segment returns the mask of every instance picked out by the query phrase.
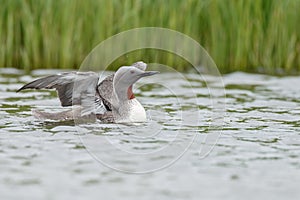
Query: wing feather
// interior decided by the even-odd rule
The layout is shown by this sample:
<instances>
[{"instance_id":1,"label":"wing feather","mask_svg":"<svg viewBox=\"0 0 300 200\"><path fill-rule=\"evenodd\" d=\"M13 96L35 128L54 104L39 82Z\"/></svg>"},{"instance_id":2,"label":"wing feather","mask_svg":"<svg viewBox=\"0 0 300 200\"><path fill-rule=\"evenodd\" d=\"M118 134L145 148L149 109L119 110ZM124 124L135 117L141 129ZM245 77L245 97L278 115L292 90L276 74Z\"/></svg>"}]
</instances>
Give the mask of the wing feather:
<instances>
[{"instance_id":1,"label":"wing feather","mask_svg":"<svg viewBox=\"0 0 300 200\"><path fill-rule=\"evenodd\" d=\"M99 77L96 73L92 72L66 72L64 73L47 76L36 80L29 83L20 88L17 92L27 89L56 89L62 106L82 105L82 98L93 95L97 97L97 85Z\"/></svg>"}]
</instances>

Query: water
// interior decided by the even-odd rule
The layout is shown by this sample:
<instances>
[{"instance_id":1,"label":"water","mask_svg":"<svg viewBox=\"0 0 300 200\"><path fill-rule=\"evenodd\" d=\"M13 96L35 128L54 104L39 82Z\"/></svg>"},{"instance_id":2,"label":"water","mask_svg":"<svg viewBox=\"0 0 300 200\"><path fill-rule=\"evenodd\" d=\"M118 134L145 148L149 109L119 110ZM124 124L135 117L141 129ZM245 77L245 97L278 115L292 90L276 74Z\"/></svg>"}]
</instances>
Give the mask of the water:
<instances>
[{"instance_id":1,"label":"water","mask_svg":"<svg viewBox=\"0 0 300 200\"><path fill-rule=\"evenodd\" d=\"M223 76L226 92L226 112L219 113L223 128L221 136L214 124L215 119L211 104L212 100L205 81L195 75L186 75L188 82L184 81L174 74L164 74L152 79L145 79L142 83L152 80L157 84L142 86L136 90L137 96L147 110L149 121L143 124L128 125L102 124L98 122L91 123L40 121L31 116L31 108L52 112L60 110L54 91L31 91L18 93L14 92L25 83L41 76L60 72L55 70L50 71L44 70L35 71L30 75L24 75L22 71L8 69L0 71L0 199L82 199L87 197L91 199L239 199L299 199L300 167L299 157L300 147L299 125L300 121L300 77L277 77L237 72ZM222 88L215 82L215 87L211 88L215 102L223 102ZM216 141L216 145L204 159L201 153L206 146L208 151ZM209 82L214 85L215 77L207 77ZM137 172L143 174L131 174Z\"/></svg>"}]
</instances>

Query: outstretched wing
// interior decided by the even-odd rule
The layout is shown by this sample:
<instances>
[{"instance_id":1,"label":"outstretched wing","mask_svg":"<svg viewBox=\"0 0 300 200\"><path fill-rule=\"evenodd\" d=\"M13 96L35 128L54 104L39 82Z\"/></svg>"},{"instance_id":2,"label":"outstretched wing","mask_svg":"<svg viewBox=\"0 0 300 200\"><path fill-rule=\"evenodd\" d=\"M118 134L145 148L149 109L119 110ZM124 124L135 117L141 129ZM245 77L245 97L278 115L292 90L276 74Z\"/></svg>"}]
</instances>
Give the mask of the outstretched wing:
<instances>
[{"instance_id":1,"label":"outstretched wing","mask_svg":"<svg viewBox=\"0 0 300 200\"><path fill-rule=\"evenodd\" d=\"M93 101L99 97L97 90L97 85L99 77L96 73L92 72L67 72L53 75L52 75L38 79L25 85L16 92L26 89L51 89L56 88L62 106L82 105L82 102L84 98L93 96L94 97Z\"/></svg>"}]
</instances>

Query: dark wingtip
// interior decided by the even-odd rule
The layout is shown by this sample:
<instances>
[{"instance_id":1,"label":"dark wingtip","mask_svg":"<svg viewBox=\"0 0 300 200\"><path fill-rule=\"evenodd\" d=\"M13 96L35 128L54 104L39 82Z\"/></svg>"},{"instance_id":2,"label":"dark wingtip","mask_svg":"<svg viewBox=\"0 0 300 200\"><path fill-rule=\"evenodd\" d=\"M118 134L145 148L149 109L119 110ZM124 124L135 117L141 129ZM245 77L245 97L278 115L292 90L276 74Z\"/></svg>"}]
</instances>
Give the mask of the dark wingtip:
<instances>
[{"instance_id":1,"label":"dark wingtip","mask_svg":"<svg viewBox=\"0 0 300 200\"><path fill-rule=\"evenodd\" d=\"M51 75L49 76L37 79L33 81L26 84L16 91L17 92L19 92L26 89L38 89L47 88L47 87L49 84L50 83L58 76L55 75Z\"/></svg>"},{"instance_id":2,"label":"dark wingtip","mask_svg":"<svg viewBox=\"0 0 300 200\"><path fill-rule=\"evenodd\" d=\"M32 83L27 83L29 84L26 84L20 88L16 91L17 93L21 91L27 89L28 89L32 88L27 86ZM33 87L33 89L34 89L34 88Z\"/></svg>"},{"instance_id":3,"label":"dark wingtip","mask_svg":"<svg viewBox=\"0 0 300 200\"><path fill-rule=\"evenodd\" d=\"M16 93L20 92L22 90L26 89L25 86L26 85L23 86L16 91Z\"/></svg>"}]
</instances>

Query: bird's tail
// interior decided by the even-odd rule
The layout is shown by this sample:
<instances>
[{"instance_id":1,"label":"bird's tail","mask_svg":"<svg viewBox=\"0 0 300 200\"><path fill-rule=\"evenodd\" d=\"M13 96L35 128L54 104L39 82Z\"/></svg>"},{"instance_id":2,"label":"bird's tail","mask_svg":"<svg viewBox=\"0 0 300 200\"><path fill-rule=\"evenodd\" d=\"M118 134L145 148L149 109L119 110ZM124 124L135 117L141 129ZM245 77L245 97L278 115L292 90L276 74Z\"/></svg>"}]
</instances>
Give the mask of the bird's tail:
<instances>
[{"instance_id":1,"label":"bird's tail","mask_svg":"<svg viewBox=\"0 0 300 200\"><path fill-rule=\"evenodd\" d=\"M38 119L43 120L48 120L46 119L53 120L60 120L58 121L67 120L73 120L74 118L74 112L73 110L69 110L65 111L52 113L44 112L39 110L33 109L32 112L33 116Z\"/></svg>"},{"instance_id":2,"label":"bird's tail","mask_svg":"<svg viewBox=\"0 0 300 200\"><path fill-rule=\"evenodd\" d=\"M32 111L34 117L40 120L50 120L61 121L76 120L76 122L84 122L95 121L96 119L96 115L92 113L86 114L83 111L82 107L78 107L75 107L72 109L60 112L49 113L34 109Z\"/></svg>"}]
</instances>

